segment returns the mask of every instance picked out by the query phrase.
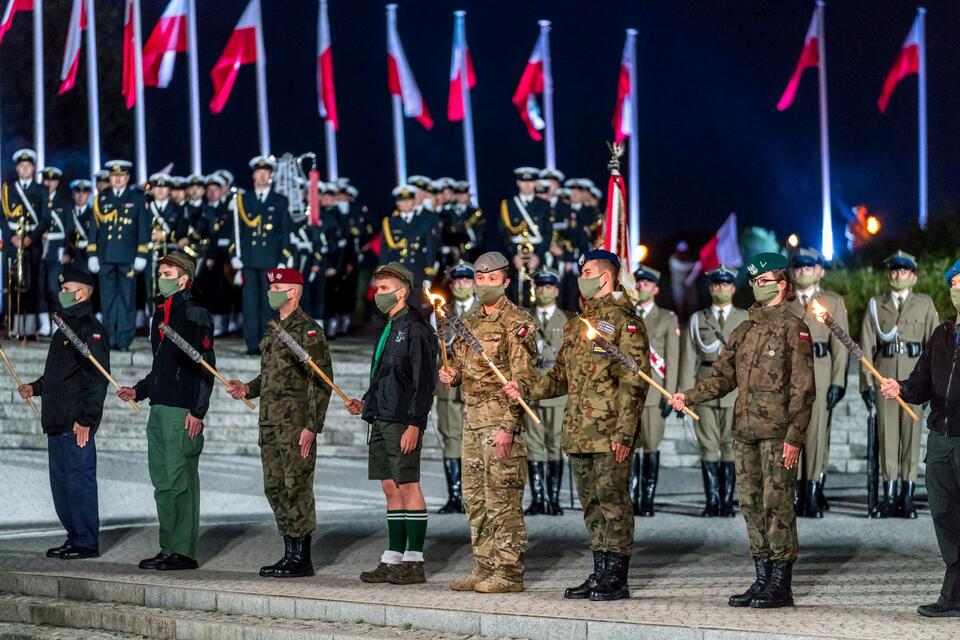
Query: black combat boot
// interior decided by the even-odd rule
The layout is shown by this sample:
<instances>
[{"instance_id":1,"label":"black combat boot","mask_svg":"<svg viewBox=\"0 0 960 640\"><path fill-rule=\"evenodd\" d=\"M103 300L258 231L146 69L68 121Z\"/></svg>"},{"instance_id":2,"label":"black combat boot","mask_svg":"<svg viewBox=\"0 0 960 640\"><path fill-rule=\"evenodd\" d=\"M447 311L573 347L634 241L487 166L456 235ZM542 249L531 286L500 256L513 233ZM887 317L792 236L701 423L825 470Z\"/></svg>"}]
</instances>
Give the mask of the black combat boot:
<instances>
[{"instance_id":1,"label":"black combat boot","mask_svg":"<svg viewBox=\"0 0 960 640\"><path fill-rule=\"evenodd\" d=\"M598 585L605 571L606 556L605 552L594 550L593 555L594 567L592 572L583 583L575 587L567 588L564 593L564 599L588 599L592 590Z\"/></svg>"},{"instance_id":2,"label":"black combat boot","mask_svg":"<svg viewBox=\"0 0 960 640\"><path fill-rule=\"evenodd\" d=\"M259 575L262 577L275 577L275 573L278 568L286 566L293 554L294 550L295 538L291 536L284 535L284 556L277 562L271 565L265 566L260 569Z\"/></svg>"},{"instance_id":3,"label":"black combat boot","mask_svg":"<svg viewBox=\"0 0 960 640\"><path fill-rule=\"evenodd\" d=\"M795 484L793 498L793 505L794 511L797 516L801 516L804 512L805 508L805 503L804 482L801 480L797 480Z\"/></svg>"},{"instance_id":4,"label":"black combat boot","mask_svg":"<svg viewBox=\"0 0 960 640\"><path fill-rule=\"evenodd\" d=\"M894 517L896 510L896 481L890 481L884 482L883 486L884 492L884 496L879 509L879 518L885 518Z\"/></svg>"},{"instance_id":5,"label":"black combat boot","mask_svg":"<svg viewBox=\"0 0 960 640\"><path fill-rule=\"evenodd\" d=\"M732 462L721 462L720 472L721 500L720 516L731 517L735 516L734 503L734 498L736 494L736 477L735 464Z\"/></svg>"},{"instance_id":6,"label":"black combat boot","mask_svg":"<svg viewBox=\"0 0 960 640\"><path fill-rule=\"evenodd\" d=\"M642 487L641 488L642 492L640 510L640 516L651 517L655 515L654 502L658 477L660 452L643 453Z\"/></svg>"},{"instance_id":7,"label":"black combat boot","mask_svg":"<svg viewBox=\"0 0 960 640\"><path fill-rule=\"evenodd\" d=\"M913 500L915 489L915 482L909 481L903 481L901 484L901 490L898 502L896 516L908 519L915 519L918 517L916 507Z\"/></svg>"},{"instance_id":8,"label":"black combat boot","mask_svg":"<svg viewBox=\"0 0 960 640\"><path fill-rule=\"evenodd\" d=\"M629 476L629 490L633 507L634 516L640 515L640 488L641 466L641 456L640 452L635 452L631 455L632 461Z\"/></svg>"},{"instance_id":9,"label":"black combat boot","mask_svg":"<svg viewBox=\"0 0 960 640\"><path fill-rule=\"evenodd\" d=\"M780 608L794 605L792 590L792 571L793 563L786 561L773 561L770 578L763 591L750 601L750 608Z\"/></svg>"},{"instance_id":10,"label":"black combat boot","mask_svg":"<svg viewBox=\"0 0 960 640\"><path fill-rule=\"evenodd\" d=\"M302 537L292 537L293 543L292 553L286 564L279 566L275 569L272 577L281 578L293 578L313 576L314 572L311 556L311 537L309 534Z\"/></svg>"},{"instance_id":11,"label":"black combat boot","mask_svg":"<svg viewBox=\"0 0 960 640\"><path fill-rule=\"evenodd\" d=\"M770 579L772 567L772 561L766 558L754 557L756 577L755 581L744 593L731 596L728 601L728 605L732 607L748 607L754 597L761 593L765 588L767 583Z\"/></svg>"},{"instance_id":12,"label":"black combat boot","mask_svg":"<svg viewBox=\"0 0 960 640\"><path fill-rule=\"evenodd\" d=\"M629 598L628 577L630 556L627 556L612 552L608 552L606 556L605 571L597 586L590 591L589 600L594 601L609 601Z\"/></svg>"},{"instance_id":13,"label":"black combat boot","mask_svg":"<svg viewBox=\"0 0 960 640\"><path fill-rule=\"evenodd\" d=\"M720 467L719 462L710 462L702 461L701 466L705 497L705 507L701 514L702 517L715 517L720 515L720 485L719 481Z\"/></svg>"},{"instance_id":14,"label":"black combat boot","mask_svg":"<svg viewBox=\"0 0 960 640\"><path fill-rule=\"evenodd\" d=\"M802 516L812 518L824 518L818 500L818 494L819 482L815 481L809 481L806 483L805 502L805 509Z\"/></svg>"},{"instance_id":15,"label":"black combat boot","mask_svg":"<svg viewBox=\"0 0 960 640\"><path fill-rule=\"evenodd\" d=\"M528 466L529 480L531 492L531 502L527 509L524 511L524 515L542 515L547 513L547 506L545 502L544 483L544 462L538 461L529 461Z\"/></svg>"},{"instance_id":16,"label":"black combat boot","mask_svg":"<svg viewBox=\"0 0 960 640\"><path fill-rule=\"evenodd\" d=\"M558 516L563 515L564 511L560 504L560 496L562 481L564 464L562 459L560 460L551 460L547 462L548 476L548 480L547 484L548 488L549 508L551 515Z\"/></svg>"},{"instance_id":17,"label":"black combat boot","mask_svg":"<svg viewBox=\"0 0 960 640\"><path fill-rule=\"evenodd\" d=\"M817 502L821 511L829 511L830 508L829 503L825 495L825 484L826 474L822 472L819 477L819 485L817 491Z\"/></svg>"},{"instance_id":18,"label":"black combat boot","mask_svg":"<svg viewBox=\"0 0 960 640\"><path fill-rule=\"evenodd\" d=\"M461 486L461 461L457 458L444 458L443 462L448 491L448 500L446 504L437 511L438 514L463 513Z\"/></svg>"}]
</instances>

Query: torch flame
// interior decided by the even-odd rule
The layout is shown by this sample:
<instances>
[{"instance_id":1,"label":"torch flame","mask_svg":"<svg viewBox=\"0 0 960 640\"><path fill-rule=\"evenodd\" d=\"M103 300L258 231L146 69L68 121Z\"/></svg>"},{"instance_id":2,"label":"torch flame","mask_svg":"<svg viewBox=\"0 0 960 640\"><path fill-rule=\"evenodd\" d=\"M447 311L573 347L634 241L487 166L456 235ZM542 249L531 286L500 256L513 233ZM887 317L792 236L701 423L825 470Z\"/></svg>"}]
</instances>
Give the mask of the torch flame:
<instances>
[{"instance_id":1,"label":"torch flame","mask_svg":"<svg viewBox=\"0 0 960 640\"><path fill-rule=\"evenodd\" d=\"M429 288L425 288L425 293L430 303L434 308L438 316L443 316L443 307L445 304L445 299L442 295L431 292Z\"/></svg>"},{"instance_id":2,"label":"torch flame","mask_svg":"<svg viewBox=\"0 0 960 640\"><path fill-rule=\"evenodd\" d=\"M591 324L591 323L581 316L579 318L587 327L586 337L591 340L597 336L598 334L595 328Z\"/></svg>"},{"instance_id":3,"label":"torch flame","mask_svg":"<svg viewBox=\"0 0 960 640\"><path fill-rule=\"evenodd\" d=\"M818 321L825 322L827 313L827 309L821 305L818 301L815 300L811 302L811 306L814 314Z\"/></svg>"}]
</instances>

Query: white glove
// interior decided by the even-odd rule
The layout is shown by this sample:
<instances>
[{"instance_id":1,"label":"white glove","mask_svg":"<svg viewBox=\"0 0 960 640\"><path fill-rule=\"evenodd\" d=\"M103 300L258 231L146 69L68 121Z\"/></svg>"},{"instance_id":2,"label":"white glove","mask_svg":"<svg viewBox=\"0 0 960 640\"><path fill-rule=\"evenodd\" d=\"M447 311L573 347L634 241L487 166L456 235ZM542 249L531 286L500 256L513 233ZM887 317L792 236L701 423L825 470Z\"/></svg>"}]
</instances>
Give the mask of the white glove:
<instances>
[{"instance_id":1,"label":"white glove","mask_svg":"<svg viewBox=\"0 0 960 640\"><path fill-rule=\"evenodd\" d=\"M146 267L147 261L146 263L146 258L137 256L135 259L133 266L134 270L138 273L143 272Z\"/></svg>"},{"instance_id":2,"label":"white glove","mask_svg":"<svg viewBox=\"0 0 960 640\"><path fill-rule=\"evenodd\" d=\"M230 262L232 267L235 271L239 271L243 269L243 263L239 257L232 257Z\"/></svg>"},{"instance_id":3,"label":"white glove","mask_svg":"<svg viewBox=\"0 0 960 640\"><path fill-rule=\"evenodd\" d=\"M91 273L95 274L99 272L100 268L99 260L97 256L88 257L87 265L88 269Z\"/></svg>"},{"instance_id":4,"label":"white glove","mask_svg":"<svg viewBox=\"0 0 960 640\"><path fill-rule=\"evenodd\" d=\"M276 268L280 269L287 268L292 268L292 259L288 262L290 263L282 261L278 263Z\"/></svg>"},{"instance_id":5,"label":"white glove","mask_svg":"<svg viewBox=\"0 0 960 640\"><path fill-rule=\"evenodd\" d=\"M309 283L313 283L315 281L317 274L316 272L311 272L308 277L308 281Z\"/></svg>"}]
</instances>

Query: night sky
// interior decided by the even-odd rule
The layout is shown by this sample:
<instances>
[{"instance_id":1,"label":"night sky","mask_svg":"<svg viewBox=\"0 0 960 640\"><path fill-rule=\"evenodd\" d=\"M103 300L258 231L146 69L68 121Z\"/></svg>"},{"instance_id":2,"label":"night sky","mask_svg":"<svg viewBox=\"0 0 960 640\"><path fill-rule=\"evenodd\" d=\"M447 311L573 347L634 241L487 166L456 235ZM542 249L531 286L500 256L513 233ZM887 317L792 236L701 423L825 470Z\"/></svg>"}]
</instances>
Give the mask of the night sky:
<instances>
[{"instance_id":1,"label":"night sky","mask_svg":"<svg viewBox=\"0 0 960 640\"><path fill-rule=\"evenodd\" d=\"M467 9L467 33L479 83L473 93L481 206L492 212L513 187L512 167L543 164L543 147L528 138L510 99L537 36L537 18L551 18L558 166L569 176L587 176L605 187L606 151L625 27L639 28L638 53L642 240L662 247L685 236L696 245L734 210L743 224L760 224L782 233L798 232L804 242L818 243L820 221L820 182L816 70L806 72L794 107L783 114L774 108L795 64L813 8L813 2L707 0L644 2L399 1L399 30L412 68L437 125L428 133L412 120L406 121L408 172L460 178L464 175L461 126L445 121L453 9ZM862 201L882 217L885 233L894 233L916 220L917 183L916 78L909 78L898 87L886 116L878 113L875 99L916 14L914 3L876 0L838 0L827 6L826 30L835 234L841 238L845 212ZM338 139L340 172L361 189L361 199L377 212L388 212L394 179L390 106L386 85L384 3L361 0L329 0L340 130ZM311 0L263 0L273 152L323 152L323 125L317 115L314 73L317 3ZM960 19L955 0L928 2L927 25L931 220L955 211L960 189L960 156L952 150L960 134L960 66L955 62ZM198 0L204 170L227 167L247 185L246 160L258 151L253 66L243 67L225 112L213 117L206 106L212 91L209 72L247 0ZM76 89L67 98L55 96L65 36L55 17L47 18L48 160L85 174L86 118L83 62ZM119 108L119 53L122 1L97 1L101 98L104 106L104 158L133 157L132 116ZM186 59L181 55L170 88L146 90L150 171L175 161L175 173L188 174ZM1 48L4 170L10 172L9 152L32 136L29 112L31 84L28 55L17 57L17 43L29 45L30 14L21 14ZM144 40L167 3L143 0ZM46 14L69 12L69 0L46 0Z\"/></svg>"}]
</instances>

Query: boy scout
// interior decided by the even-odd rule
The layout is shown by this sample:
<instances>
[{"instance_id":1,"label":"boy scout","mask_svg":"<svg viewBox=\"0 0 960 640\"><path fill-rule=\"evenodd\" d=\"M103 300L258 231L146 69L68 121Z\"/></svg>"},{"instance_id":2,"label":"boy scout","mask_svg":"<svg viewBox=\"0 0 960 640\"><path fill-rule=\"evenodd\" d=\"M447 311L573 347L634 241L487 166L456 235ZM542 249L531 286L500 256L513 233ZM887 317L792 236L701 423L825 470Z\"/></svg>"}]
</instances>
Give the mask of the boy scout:
<instances>
[{"instance_id":1,"label":"boy scout","mask_svg":"<svg viewBox=\"0 0 960 640\"><path fill-rule=\"evenodd\" d=\"M284 540L284 556L278 562L260 569L261 577L292 578L314 575L311 557L311 535L317 525L313 485L316 458L315 437L322 431L331 391L272 331L260 341L261 374L246 384L238 380L231 380L231 396L236 399L260 397L260 444L264 478L264 491ZM302 275L296 269L279 268L266 271L269 307L279 312L279 326L307 351L313 361L333 380L332 364L326 341L316 322L299 307L304 288Z\"/></svg>"},{"instance_id":2,"label":"boy scout","mask_svg":"<svg viewBox=\"0 0 960 640\"><path fill-rule=\"evenodd\" d=\"M475 566L465 578L449 583L452 590L488 593L518 592L523 590L523 556L528 542L522 511L527 451L522 432L523 422L519 405L505 400L500 392L501 384L487 364L460 339L454 343L450 367L440 370L440 382L462 387L466 407L463 448L463 498L471 533ZM475 265L479 307L465 317L464 322L505 377L515 380L526 390L532 380L537 353L532 318L506 298L508 260L497 251L480 255Z\"/></svg>"},{"instance_id":3,"label":"boy scout","mask_svg":"<svg viewBox=\"0 0 960 640\"><path fill-rule=\"evenodd\" d=\"M722 265L706 273L712 303L708 308L698 311L691 316L688 328L681 341L679 389L691 388L710 374L712 365L722 352L734 329L747 319L747 312L732 305L731 301L736 287L737 270ZM700 446L702 472L706 503L702 517L726 516L731 518L734 514L735 474L733 448L733 434L734 407L738 392L734 390L726 396L695 406L701 420L694 422L695 433Z\"/></svg>"},{"instance_id":4,"label":"boy scout","mask_svg":"<svg viewBox=\"0 0 960 640\"><path fill-rule=\"evenodd\" d=\"M179 570L197 568L197 544L199 524L199 491L198 460L204 444L203 425L212 389L212 378L180 349L164 336L159 327L161 323L168 325L194 347L211 366L215 366L210 312L194 303L190 286L194 275L194 261L179 251L159 259L158 280L159 299L151 326L151 342L153 357L151 371L133 387L123 387L116 394L125 401L149 399L151 406L147 427L149 472L155 491L160 533L160 553L139 563L141 569Z\"/></svg>"},{"instance_id":5,"label":"boy scout","mask_svg":"<svg viewBox=\"0 0 960 640\"><path fill-rule=\"evenodd\" d=\"M823 518L823 511L827 506L823 490L829 450L829 423L832 410L845 394L849 352L823 322L817 321L814 312L814 302L824 307L844 331L848 331L848 316L843 298L839 294L822 289L819 284L824 274L824 258L816 249L800 249L791 259L792 277L796 286L797 300L806 311L804 319L811 333L817 394L801 460L800 472L804 478L795 494L795 508L801 517Z\"/></svg>"},{"instance_id":6,"label":"boy scout","mask_svg":"<svg viewBox=\"0 0 960 640\"><path fill-rule=\"evenodd\" d=\"M676 391L679 366L679 323L675 313L658 307L653 299L659 292L660 272L641 264L634 274L636 280L637 312L644 322L649 342L649 355L651 375L670 392ZM661 394L647 394L640 420L640 437L631 468L630 485L634 514L642 516L654 516L654 499L658 478L660 454L659 447L665 431L666 418L672 411ZM641 458L639 449L643 449L641 477Z\"/></svg>"},{"instance_id":7,"label":"boy scout","mask_svg":"<svg viewBox=\"0 0 960 640\"><path fill-rule=\"evenodd\" d=\"M898 250L885 261L889 271L890 293L876 296L870 300L862 325L860 344L866 357L873 361L879 372L886 378L904 380L912 372L923 349L939 322L938 314L929 295L911 291L917 280L915 257ZM892 400L877 400L872 379L861 369L860 388L865 405L871 409L876 401L880 463L884 480L884 498L879 511L879 517L917 518L913 498L918 470L923 411L920 405L910 406L922 421L915 422ZM899 498L896 484L900 480Z\"/></svg>"},{"instance_id":8,"label":"boy scout","mask_svg":"<svg viewBox=\"0 0 960 640\"><path fill-rule=\"evenodd\" d=\"M627 483L629 471L628 459L635 440L640 413L648 386L624 365L614 362L586 336L586 327L578 317L569 319L564 330L564 340L553 367L530 387L531 400L567 395L563 432L563 449L572 459L572 471L583 510L584 521L591 540L594 570L581 585L565 589L564 598L602 601L629 598L627 579L633 544L634 523ZM629 300L620 292L615 292L620 264L616 254L603 250L592 250L581 256L579 289L584 302L582 317L644 370L649 373L646 333ZM515 380L503 386L508 398L517 398L521 389Z\"/></svg>"}]
</instances>

